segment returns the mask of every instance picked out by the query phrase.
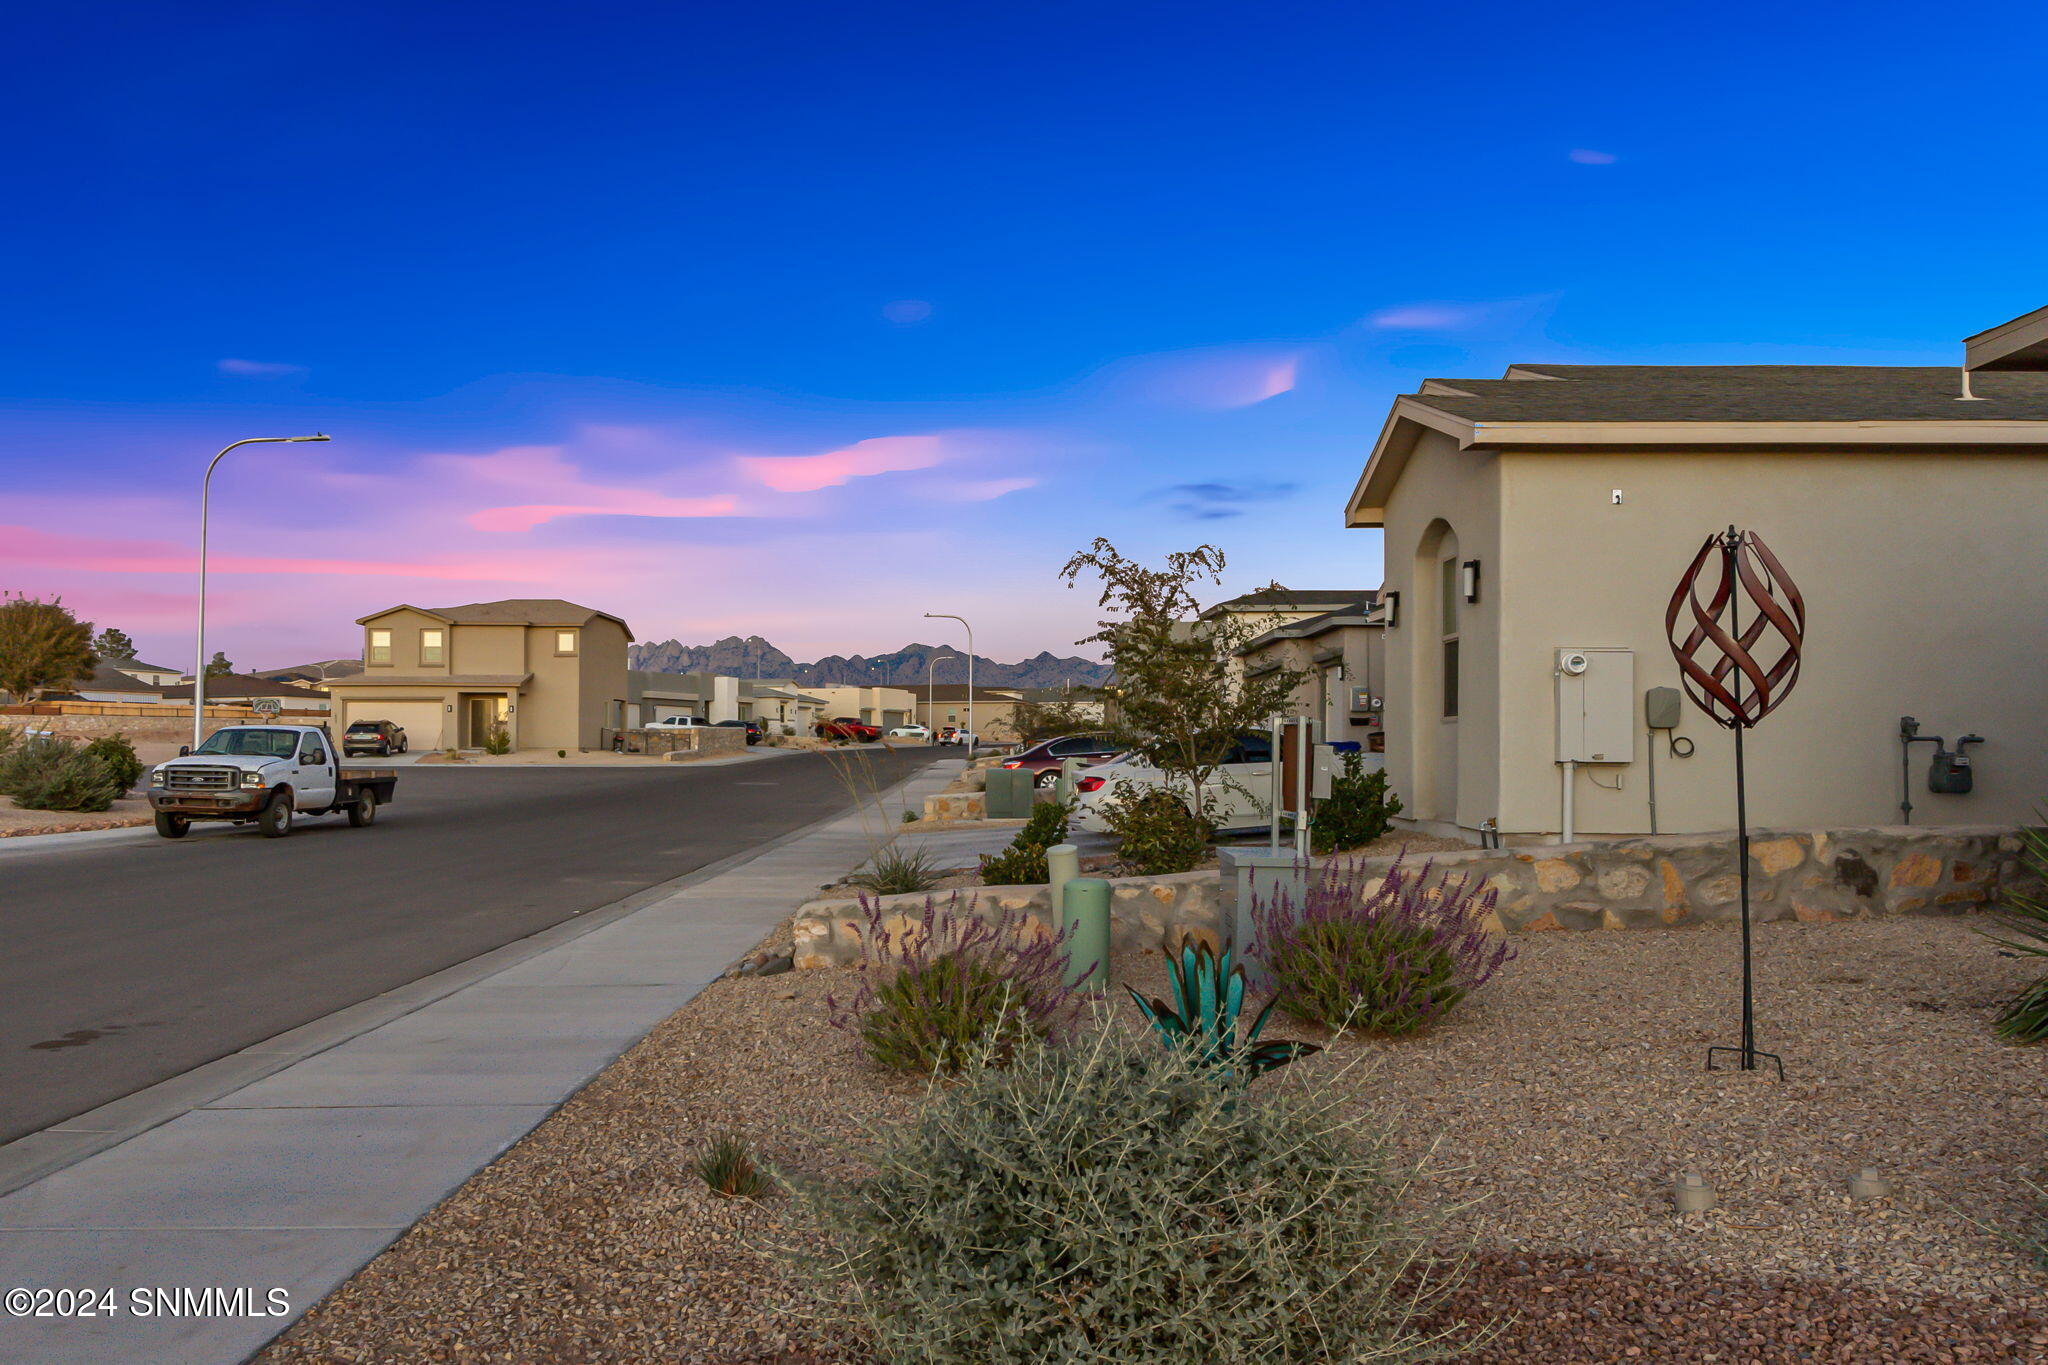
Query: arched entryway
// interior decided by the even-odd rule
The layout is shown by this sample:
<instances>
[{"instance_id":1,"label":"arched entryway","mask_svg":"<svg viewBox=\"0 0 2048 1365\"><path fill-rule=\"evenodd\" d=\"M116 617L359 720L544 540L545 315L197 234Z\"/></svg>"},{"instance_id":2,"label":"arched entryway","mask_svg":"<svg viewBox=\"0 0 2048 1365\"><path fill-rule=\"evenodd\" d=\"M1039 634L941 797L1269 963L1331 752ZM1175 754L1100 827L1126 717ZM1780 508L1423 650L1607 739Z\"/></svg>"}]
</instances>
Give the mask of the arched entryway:
<instances>
[{"instance_id":1,"label":"arched entryway","mask_svg":"<svg viewBox=\"0 0 2048 1365\"><path fill-rule=\"evenodd\" d=\"M1447 521L1438 518L1426 528L1417 542L1411 579L1413 600L1409 720L1416 730L1411 739L1414 764L1412 819L1454 823L1458 822L1458 716L1460 708L1460 602L1457 590L1459 546L1456 533Z\"/></svg>"}]
</instances>

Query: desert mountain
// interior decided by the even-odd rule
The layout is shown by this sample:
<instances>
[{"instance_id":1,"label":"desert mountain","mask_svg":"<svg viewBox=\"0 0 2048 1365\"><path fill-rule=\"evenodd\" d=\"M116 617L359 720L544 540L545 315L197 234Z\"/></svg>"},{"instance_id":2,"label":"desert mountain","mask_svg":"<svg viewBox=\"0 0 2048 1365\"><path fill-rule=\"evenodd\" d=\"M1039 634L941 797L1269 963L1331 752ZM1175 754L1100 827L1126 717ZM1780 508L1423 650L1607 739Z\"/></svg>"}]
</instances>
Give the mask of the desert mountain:
<instances>
[{"instance_id":1,"label":"desert mountain","mask_svg":"<svg viewBox=\"0 0 2048 1365\"><path fill-rule=\"evenodd\" d=\"M912 643L894 652L870 656L828 656L811 663L800 663L759 636L726 637L710 645L686 646L674 640L633 644L629 658L631 668L670 673L708 672L743 677L792 678L800 685L921 685L928 679L931 656L958 652L949 647ZM974 668L977 686L1033 688L1100 685L1111 675L1108 666L1078 657L1060 657L1043 652L1019 663L1002 663L977 655ZM938 681L950 683L964 682L964 660L941 660Z\"/></svg>"}]
</instances>

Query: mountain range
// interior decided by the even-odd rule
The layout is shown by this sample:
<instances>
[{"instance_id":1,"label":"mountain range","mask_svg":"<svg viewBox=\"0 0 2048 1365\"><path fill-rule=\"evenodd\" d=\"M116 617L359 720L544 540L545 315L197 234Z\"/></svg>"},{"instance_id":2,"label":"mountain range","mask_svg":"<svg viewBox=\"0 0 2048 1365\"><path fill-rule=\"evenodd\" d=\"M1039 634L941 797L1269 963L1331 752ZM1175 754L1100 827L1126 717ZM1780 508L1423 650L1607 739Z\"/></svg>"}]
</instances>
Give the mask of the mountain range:
<instances>
[{"instance_id":1,"label":"mountain range","mask_svg":"<svg viewBox=\"0 0 2048 1365\"><path fill-rule=\"evenodd\" d=\"M728 636L709 645L687 646L675 640L637 643L631 646L628 666L640 670L673 673L705 672L740 677L788 678L800 685L912 686L926 683L933 655L958 654L948 647L913 643L893 652L871 656L827 656L811 663L800 663L759 636ZM1018 663L1003 663L976 655L975 680L977 686L1039 688L1102 685L1112 674L1108 665L1073 656L1063 657L1044 652ZM965 680L964 656L940 660L939 681L953 684Z\"/></svg>"}]
</instances>

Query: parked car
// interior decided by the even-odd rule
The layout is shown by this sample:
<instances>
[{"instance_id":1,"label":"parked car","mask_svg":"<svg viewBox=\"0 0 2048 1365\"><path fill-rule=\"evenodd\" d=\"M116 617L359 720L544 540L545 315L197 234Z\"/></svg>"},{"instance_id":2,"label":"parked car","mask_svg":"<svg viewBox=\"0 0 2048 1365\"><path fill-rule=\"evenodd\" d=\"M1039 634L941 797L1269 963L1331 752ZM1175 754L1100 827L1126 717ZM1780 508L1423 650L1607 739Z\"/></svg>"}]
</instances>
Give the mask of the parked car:
<instances>
[{"instance_id":1,"label":"parked car","mask_svg":"<svg viewBox=\"0 0 2048 1365\"><path fill-rule=\"evenodd\" d=\"M246 725L222 727L195 749L182 745L180 756L154 767L147 786L157 834L166 838L183 838L194 821L227 821L237 824L256 823L267 838L289 835L297 816L344 811L353 827L372 824L380 807L394 799L396 769L342 768L324 726Z\"/></svg>"},{"instance_id":2,"label":"parked car","mask_svg":"<svg viewBox=\"0 0 2048 1365\"><path fill-rule=\"evenodd\" d=\"M817 735L827 739L855 742L874 742L880 739L882 732L880 728L849 717L840 717L822 722L817 728Z\"/></svg>"},{"instance_id":3,"label":"parked car","mask_svg":"<svg viewBox=\"0 0 2048 1365\"><path fill-rule=\"evenodd\" d=\"M888 737L927 741L932 738L932 733L928 727L920 724L908 724L895 727L888 731Z\"/></svg>"},{"instance_id":4,"label":"parked car","mask_svg":"<svg viewBox=\"0 0 2048 1365\"><path fill-rule=\"evenodd\" d=\"M655 729L708 728L712 724L706 718L692 715L680 715L660 718L647 722L645 728Z\"/></svg>"},{"instance_id":5,"label":"parked car","mask_svg":"<svg viewBox=\"0 0 2048 1365\"><path fill-rule=\"evenodd\" d=\"M383 756L406 752L410 746L404 729L389 721L356 721L349 725L343 736L342 747L344 756L350 757L368 754Z\"/></svg>"},{"instance_id":6,"label":"parked car","mask_svg":"<svg viewBox=\"0 0 2048 1365\"><path fill-rule=\"evenodd\" d=\"M1003 760L999 766L1009 769L1027 768L1035 773L1034 785L1040 787L1054 786L1061 774L1065 760L1076 757L1091 765L1104 762L1123 751L1106 733L1095 732L1050 739L1028 747L1014 757Z\"/></svg>"},{"instance_id":7,"label":"parked car","mask_svg":"<svg viewBox=\"0 0 2048 1365\"><path fill-rule=\"evenodd\" d=\"M954 726L946 726L940 732L937 743L944 745L956 745L972 749L978 742L978 738L963 728Z\"/></svg>"},{"instance_id":8,"label":"parked car","mask_svg":"<svg viewBox=\"0 0 2048 1365\"><path fill-rule=\"evenodd\" d=\"M746 731L746 744L751 745L760 743L764 733L763 728L759 722L751 719L732 719L714 723L718 727L723 728L744 727Z\"/></svg>"},{"instance_id":9,"label":"parked car","mask_svg":"<svg viewBox=\"0 0 2048 1365\"><path fill-rule=\"evenodd\" d=\"M1269 734L1244 732L1204 788L1218 830L1241 830L1267 827L1270 823L1274 757ZM1075 825L1098 834L1109 831L1103 812L1120 784L1177 791L1191 811L1195 805L1194 794L1183 781L1151 766L1133 752L1108 760L1077 779Z\"/></svg>"}]
</instances>

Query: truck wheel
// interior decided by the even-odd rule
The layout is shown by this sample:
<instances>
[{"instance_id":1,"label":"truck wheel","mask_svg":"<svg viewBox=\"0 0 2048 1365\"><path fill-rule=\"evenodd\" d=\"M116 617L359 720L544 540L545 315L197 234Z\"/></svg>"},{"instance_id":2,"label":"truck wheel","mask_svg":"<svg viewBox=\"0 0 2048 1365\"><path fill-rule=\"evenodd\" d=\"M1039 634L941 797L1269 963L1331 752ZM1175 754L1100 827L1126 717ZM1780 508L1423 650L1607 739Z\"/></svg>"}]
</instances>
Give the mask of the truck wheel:
<instances>
[{"instance_id":1,"label":"truck wheel","mask_svg":"<svg viewBox=\"0 0 2048 1365\"><path fill-rule=\"evenodd\" d=\"M182 838L189 832L190 822L187 818L166 812L159 811L154 814L155 831L162 837L172 839Z\"/></svg>"},{"instance_id":2,"label":"truck wheel","mask_svg":"<svg viewBox=\"0 0 2048 1365\"><path fill-rule=\"evenodd\" d=\"M270 802L258 817L257 823L264 837L280 838L289 834L293 825L294 811L292 800L288 793L279 793Z\"/></svg>"},{"instance_id":3,"label":"truck wheel","mask_svg":"<svg viewBox=\"0 0 2048 1365\"><path fill-rule=\"evenodd\" d=\"M355 804L348 808L349 823L354 827L364 827L374 823L377 811L377 798L374 791L367 788L361 791Z\"/></svg>"}]
</instances>

